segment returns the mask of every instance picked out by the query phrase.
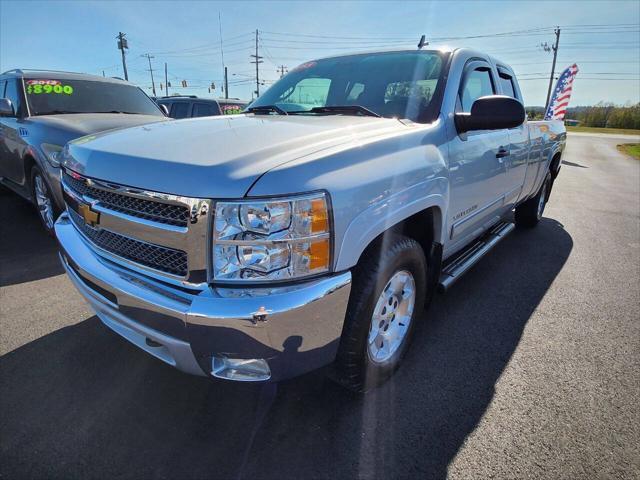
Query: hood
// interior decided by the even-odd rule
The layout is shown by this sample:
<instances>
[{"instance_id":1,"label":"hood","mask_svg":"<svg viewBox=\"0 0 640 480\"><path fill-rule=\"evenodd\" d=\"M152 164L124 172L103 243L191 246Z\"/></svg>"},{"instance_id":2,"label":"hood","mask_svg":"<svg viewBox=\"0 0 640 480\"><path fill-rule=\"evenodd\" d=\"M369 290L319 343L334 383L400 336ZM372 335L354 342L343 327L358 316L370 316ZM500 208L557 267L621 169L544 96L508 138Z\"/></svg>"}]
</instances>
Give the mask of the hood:
<instances>
[{"instance_id":1,"label":"hood","mask_svg":"<svg viewBox=\"0 0 640 480\"><path fill-rule=\"evenodd\" d=\"M69 139L74 139L82 136L119 128L126 128L159 121L170 120L166 117L159 115L122 114L106 113L89 113L87 114L73 114L45 115L30 117L29 121L35 125L41 126L49 129L53 129L69 135Z\"/></svg>"},{"instance_id":2,"label":"hood","mask_svg":"<svg viewBox=\"0 0 640 480\"><path fill-rule=\"evenodd\" d=\"M341 145L357 147L363 141L404 131L407 127L395 119L347 116L272 116L250 115L208 117L159 123L82 138L70 143L64 163L67 167L89 177L138 188L178 195L209 198L238 198L244 196L254 182L263 174L271 169L290 161Z\"/></svg>"}]
</instances>

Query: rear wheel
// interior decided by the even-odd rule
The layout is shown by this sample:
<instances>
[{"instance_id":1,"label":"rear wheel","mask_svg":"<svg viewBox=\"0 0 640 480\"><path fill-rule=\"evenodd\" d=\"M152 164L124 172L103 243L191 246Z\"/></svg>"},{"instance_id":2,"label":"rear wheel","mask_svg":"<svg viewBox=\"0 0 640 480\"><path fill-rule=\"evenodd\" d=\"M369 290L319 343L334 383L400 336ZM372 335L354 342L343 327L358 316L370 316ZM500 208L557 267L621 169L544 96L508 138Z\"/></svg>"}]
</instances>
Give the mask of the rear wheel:
<instances>
[{"instance_id":1,"label":"rear wheel","mask_svg":"<svg viewBox=\"0 0 640 480\"><path fill-rule=\"evenodd\" d=\"M515 212L515 222L517 227L524 228L532 228L536 226L542 218L550 190L552 180L551 179L551 175L548 173L537 195L516 207Z\"/></svg>"},{"instance_id":2,"label":"rear wheel","mask_svg":"<svg viewBox=\"0 0 640 480\"><path fill-rule=\"evenodd\" d=\"M40 169L36 166L34 166L31 173L31 179L32 193L41 223L49 235L54 235L54 223L58 212L52 195L48 185Z\"/></svg>"},{"instance_id":3,"label":"rear wheel","mask_svg":"<svg viewBox=\"0 0 640 480\"><path fill-rule=\"evenodd\" d=\"M393 235L382 249L374 252L365 252L364 258L354 270L354 282L338 354L334 367L334 379L352 390L363 391L385 381L398 367L409 346L416 322L424 307L427 286L426 262L423 250L415 240L402 236Z\"/></svg>"}]
</instances>

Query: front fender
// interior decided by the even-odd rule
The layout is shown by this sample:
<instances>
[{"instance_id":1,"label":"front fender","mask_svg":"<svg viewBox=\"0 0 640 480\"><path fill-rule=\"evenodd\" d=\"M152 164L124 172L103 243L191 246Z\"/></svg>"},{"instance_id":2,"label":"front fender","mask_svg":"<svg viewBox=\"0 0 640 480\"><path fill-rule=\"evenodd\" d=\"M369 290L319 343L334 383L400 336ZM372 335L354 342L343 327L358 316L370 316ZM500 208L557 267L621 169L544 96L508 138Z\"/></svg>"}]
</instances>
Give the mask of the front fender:
<instances>
[{"instance_id":1,"label":"front fender","mask_svg":"<svg viewBox=\"0 0 640 480\"><path fill-rule=\"evenodd\" d=\"M336 270L341 271L354 266L368 245L381 234L393 226L417 213L430 208L437 208L441 214L437 216L434 232L434 240L442 243L443 228L441 223L445 213L449 192L449 183L447 178L441 177L421 182L401 191L395 193L375 203L352 219L346 229L337 255Z\"/></svg>"}]
</instances>

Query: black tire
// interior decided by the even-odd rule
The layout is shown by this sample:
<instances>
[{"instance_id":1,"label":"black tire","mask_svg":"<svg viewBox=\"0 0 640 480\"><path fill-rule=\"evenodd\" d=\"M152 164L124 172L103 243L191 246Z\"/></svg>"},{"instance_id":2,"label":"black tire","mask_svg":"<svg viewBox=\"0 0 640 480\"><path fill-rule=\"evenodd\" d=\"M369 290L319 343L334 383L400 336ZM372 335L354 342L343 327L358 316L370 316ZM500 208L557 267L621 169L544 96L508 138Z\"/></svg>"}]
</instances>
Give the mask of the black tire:
<instances>
[{"instance_id":1,"label":"black tire","mask_svg":"<svg viewBox=\"0 0 640 480\"><path fill-rule=\"evenodd\" d=\"M424 251L416 241L405 236L391 235L379 247L366 251L353 272L353 284L338 353L332 371L332 378L351 390L362 392L382 383L391 376L398 367L408 348L417 322L417 318L423 312L427 290L427 267ZM386 361L375 361L371 356L368 339L374 311L382 293L388 286L389 281L397 272L409 272L412 276L415 288L415 300L410 322L399 345L393 354Z\"/></svg>"},{"instance_id":2,"label":"black tire","mask_svg":"<svg viewBox=\"0 0 640 480\"><path fill-rule=\"evenodd\" d=\"M38 166L34 166L31 171L30 183L33 202L39 219L41 224L49 236L55 236L54 230L53 226L57 217L60 212L57 207L49 185ZM47 217L45 209L39 200L38 189L39 191L38 185L44 188L45 195L49 202L51 210L51 222Z\"/></svg>"},{"instance_id":3,"label":"black tire","mask_svg":"<svg viewBox=\"0 0 640 480\"><path fill-rule=\"evenodd\" d=\"M538 224L542 217L550 193L552 181L551 174L548 173L538 192L535 196L516 207L515 212L515 223L518 228L533 228Z\"/></svg>"}]
</instances>

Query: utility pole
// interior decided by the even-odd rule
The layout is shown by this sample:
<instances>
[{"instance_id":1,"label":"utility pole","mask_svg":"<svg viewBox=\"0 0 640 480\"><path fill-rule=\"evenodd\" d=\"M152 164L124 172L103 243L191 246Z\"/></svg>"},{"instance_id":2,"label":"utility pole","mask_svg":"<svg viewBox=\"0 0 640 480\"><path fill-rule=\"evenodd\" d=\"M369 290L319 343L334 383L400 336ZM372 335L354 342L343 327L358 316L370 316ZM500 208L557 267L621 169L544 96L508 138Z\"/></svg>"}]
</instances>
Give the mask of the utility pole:
<instances>
[{"instance_id":1,"label":"utility pole","mask_svg":"<svg viewBox=\"0 0 640 480\"><path fill-rule=\"evenodd\" d=\"M169 96L168 87L169 87L168 78L167 68L167 64L165 61L164 65L165 75L165 95L168 96Z\"/></svg>"},{"instance_id":2,"label":"utility pole","mask_svg":"<svg viewBox=\"0 0 640 480\"><path fill-rule=\"evenodd\" d=\"M260 86L259 77L259 64L263 62L262 57L258 55L258 31L256 28L255 35L255 55L251 55L249 56L255 58L255 61L251 61L250 63L255 63L256 67L256 97L259 97L260 93L259 92L259 84Z\"/></svg>"},{"instance_id":3,"label":"utility pole","mask_svg":"<svg viewBox=\"0 0 640 480\"><path fill-rule=\"evenodd\" d=\"M224 84L225 98L227 99L229 98L228 83L228 70L226 66L224 68Z\"/></svg>"},{"instance_id":4,"label":"utility pole","mask_svg":"<svg viewBox=\"0 0 640 480\"><path fill-rule=\"evenodd\" d=\"M119 49L121 50L122 60L125 80L129 81L128 80L128 75L125 58L125 49L128 49L128 43L126 39L126 34L120 31L117 37L118 41L117 44Z\"/></svg>"},{"instance_id":5,"label":"utility pole","mask_svg":"<svg viewBox=\"0 0 640 480\"><path fill-rule=\"evenodd\" d=\"M149 69L151 77L152 85L152 90L154 98L156 96L155 83L154 84L153 70L151 64L151 59L155 58L148 53L147 53L147 54L140 55L147 58L149 63Z\"/></svg>"},{"instance_id":6,"label":"utility pole","mask_svg":"<svg viewBox=\"0 0 640 480\"><path fill-rule=\"evenodd\" d=\"M280 74L280 78L281 78L286 74L284 73L288 73L288 68L284 65L280 65L282 66L278 67L277 72L281 73Z\"/></svg>"},{"instance_id":7,"label":"utility pole","mask_svg":"<svg viewBox=\"0 0 640 480\"><path fill-rule=\"evenodd\" d=\"M545 113L549 106L550 99L554 78L556 62L559 42L560 34L560 28L556 27L554 31L556 37L555 44L550 47L544 43L543 47L547 52L553 50L553 55L552 68L549 83L547 97L545 105Z\"/></svg>"}]
</instances>

